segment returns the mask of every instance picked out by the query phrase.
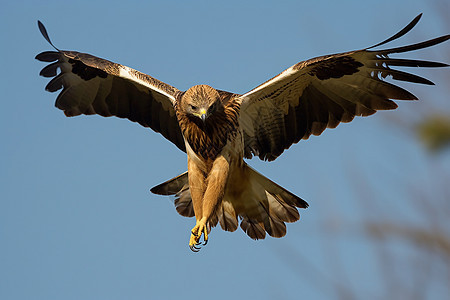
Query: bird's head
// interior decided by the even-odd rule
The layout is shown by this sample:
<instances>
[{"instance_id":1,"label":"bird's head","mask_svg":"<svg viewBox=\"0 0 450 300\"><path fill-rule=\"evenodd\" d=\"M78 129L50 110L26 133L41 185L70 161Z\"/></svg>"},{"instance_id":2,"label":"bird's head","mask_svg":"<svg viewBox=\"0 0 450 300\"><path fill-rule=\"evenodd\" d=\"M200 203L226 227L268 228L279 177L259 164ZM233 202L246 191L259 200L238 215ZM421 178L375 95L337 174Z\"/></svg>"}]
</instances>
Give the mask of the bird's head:
<instances>
[{"instance_id":1,"label":"bird's head","mask_svg":"<svg viewBox=\"0 0 450 300\"><path fill-rule=\"evenodd\" d=\"M196 119L201 120L204 125L208 118L223 107L220 97L219 93L213 88L207 85L196 85L187 90L186 93L182 96L181 103L181 109L192 119Z\"/></svg>"}]
</instances>

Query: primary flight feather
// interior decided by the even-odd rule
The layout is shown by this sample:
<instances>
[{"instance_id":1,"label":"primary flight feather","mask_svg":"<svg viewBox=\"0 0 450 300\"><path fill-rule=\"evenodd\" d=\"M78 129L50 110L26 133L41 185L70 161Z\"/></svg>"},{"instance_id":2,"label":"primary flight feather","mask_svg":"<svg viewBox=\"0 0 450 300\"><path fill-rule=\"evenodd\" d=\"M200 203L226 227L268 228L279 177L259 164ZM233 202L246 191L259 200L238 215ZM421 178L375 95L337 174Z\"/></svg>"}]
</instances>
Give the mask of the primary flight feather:
<instances>
[{"instance_id":1,"label":"primary flight feather","mask_svg":"<svg viewBox=\"0 0 450 300\"><path fill-rule=\"evenodd\" d=\"M409 59L389 58L390 54L406 52L429 47L448 40L450 35L407 46L380 50L373 49L401 37L413 28L421 18L420 14L402 30L387 40L365 49L315 58L298 63L271 79L243 95L218 90L206 85L196 85L185 91L181 91L150 76L125 66L84 53L59 50L52 43L44 26L38 21L39 28L43 36L56 50L37 54L36 59L46 62L52 62L41 71L40 75L53 78L45 88L52 93L62 89L56 100L56 107L64 111L66 116L98 114L105 117L114 116L131 120L160 133L188 155L188 171L151 189L153 193L164 195L175 195L175 208L182 216L196 217L196 224L191 232L189 244L191 250L198 251L202 242L206 244L210 229L219 223L223 230L234 231L240 226L252 239L264 239L267 234L274 237L283 237L286 233L286 222L295 222L300 218L298 208L308 208L308 203L257 172L248 166L243 159L257 156L263 160L274 160L293 144L312 135L319 135L327 128L334 128L341 122L351 122L355 116L368 116L379 110L395 109L397 105L392 100L417 100L413 94L384 80L388 76L395 80L426 84L433 84L430 80L390 67L447 67L444 63Z\"/></svg>"}]
</instances>

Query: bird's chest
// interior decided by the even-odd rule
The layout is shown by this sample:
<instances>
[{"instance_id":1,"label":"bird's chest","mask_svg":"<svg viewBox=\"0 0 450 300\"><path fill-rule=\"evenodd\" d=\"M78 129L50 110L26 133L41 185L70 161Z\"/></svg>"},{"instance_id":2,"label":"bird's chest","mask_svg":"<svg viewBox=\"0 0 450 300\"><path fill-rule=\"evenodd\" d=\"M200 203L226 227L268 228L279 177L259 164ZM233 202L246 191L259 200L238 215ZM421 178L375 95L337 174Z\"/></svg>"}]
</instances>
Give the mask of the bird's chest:
<instances>
[{"instance_id":1,"label":"bird's chest","mask_svg":"<svg viewBox=\"0 0 450 300\"><path fill-rule=\"evenodd\" d=\"M213 161L223 150L227 145L227 144L232 142L236 136L236 128L231 124L227 122L212 122L212 119L210 123L206 123L205 127L201 128L195 124L191 126L187 126L183 132L186 141L194 154L205 161Z\"/></svg>"},{"instance_id":2,"label":"bird's chest","mask_svg":"<svg viewBox=\"0 0 450 300\"><path fill-rule=\"evenodd\" d=\"M206 179L216 161L219 158L224 158L230 165L230 166L243 163L243 153L244 155L243 146L244 142L242 132L239 130L237 130L228 136L226 140L227 142L219 149L211 151L209 148L205 148L205 150L201 147L194 150L191 145L185 137L186 150L188 157L188 162L194 164L204 175ZM204 151L211 154L208 156L204 155L197 151ZM212 153L218 153L214 155Z\"/></svg>"}]
</instances>

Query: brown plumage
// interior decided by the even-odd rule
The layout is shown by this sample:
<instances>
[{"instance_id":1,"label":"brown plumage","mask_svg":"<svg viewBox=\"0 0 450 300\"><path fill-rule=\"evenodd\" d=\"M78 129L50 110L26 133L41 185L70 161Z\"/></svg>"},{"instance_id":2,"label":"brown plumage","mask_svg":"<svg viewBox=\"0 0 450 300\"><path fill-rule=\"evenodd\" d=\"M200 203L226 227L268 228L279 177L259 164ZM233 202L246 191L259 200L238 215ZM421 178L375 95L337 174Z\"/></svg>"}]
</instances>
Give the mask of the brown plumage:
<instances>
[{"instance_id":1,"label":"brown plumage","mask_svg":"<svg viewBox=\"0 0 450 300\"><path fill-rule=\"evenodd\" d=\"M436 45L449 39L450 35L407 46L381 50L372 50L400 37L413 28L421 18L420 14L397 34L374 46L360 50L314 58L298 63L245 94L241 95L218 90L206 85L197 85L183 92L150 76L122 65L82 53L58 50L52 43L43 25L39 22L39 28L44 37L56 50L44 52L35 56L39 60L52 63L44 68L40 74L46 77L54 77L45 88L52 92L63 89L56 99L56 106L68 116L96 114L126 118L160 133L188 155L188 171L151 189L153 193L164 195L175 195L175 208L182 216L196 217L196 226L192 229L189 245L193 251L198 251L202 235L206 244L210 229L218 224L226 231L234 231L240 226L252 239L263 239L267 235L280 238L286 234L286 222L296 222L300 217L298 209L309 207L305 201L250 168L242 159L257 156L263 160L274 160L293 144L314 135L319 135L327 128L335 128L339 123L352 121L355 116L369 116L379 110L395 109L397 105L393 100L417 100L413 94L384 80L388 76L395 80L427 84L433 84L428 80L390 67L446 67L444 63L405 59L389 58L390 54L412 51Z\"/></svg>"},{"instance_id":2,"label":"brown plumage","mask_svg":"<svg viewBox=\"0 0 450 300\"><path fill-rule=\"evenodd\" d=\"M235 136L239 126L238 122L239 108L239 103L234 99L225 103L223 100L231 97L221 97L218 91L207 85L199 85L191 88L179 97L175 107L177 118L184 137L191 147L193 151L205 159L213 161L222 150L229 140ZM192 107L200 109L204 107L208 116L203 122L197 115L193 114ZM231 93L221 92L227 94Z\"/></svg>"}]
</instances>

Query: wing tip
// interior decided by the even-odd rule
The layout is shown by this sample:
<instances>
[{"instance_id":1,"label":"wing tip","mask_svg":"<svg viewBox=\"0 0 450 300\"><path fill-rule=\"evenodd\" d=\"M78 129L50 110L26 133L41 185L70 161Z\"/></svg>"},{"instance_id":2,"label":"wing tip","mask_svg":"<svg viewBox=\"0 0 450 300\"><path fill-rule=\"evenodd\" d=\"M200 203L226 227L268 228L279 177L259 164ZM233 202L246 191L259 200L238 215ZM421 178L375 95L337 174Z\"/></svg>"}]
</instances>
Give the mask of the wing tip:
<instances>
[{"instance_id":1,"label":"wing tip","mask_svg":"<svg viewBox=\"0 0 450 300\"><path fill-rule=\"evenodd\" d=\"M392 36L385 40L377 44L370 47L366 48L366 50L370 49L383 45L399 38L403 36L413 29L417 24L421 18L423 14L424 13L421 13L418 15L402 29L398 32Z\"/></svg>"},{"instance_id":2,"label":"wing tip","mask_svg":"<svg viewBox=\"0 0 450 300\"><path fill-rule=\"evenodd\" d=\"M50 45L58 51L59 51L59 49L55 47L53 43L52 43L47 31L45 27L41 21L39 20L37 20L37 24L40 32L42 35Z\"/></svg>"},{"instance_id":3,"label":"wing tip","mask_svg":"<svg viewBox=\"0 0 450 300\"><path fill-rule=\"evenodd\" d=\"M154 194L161 195L168 195L166 194L161 192L161 184L156 186L155 186L151 188L150 189L149 191Z\"/></svg>"}]
</instances>

